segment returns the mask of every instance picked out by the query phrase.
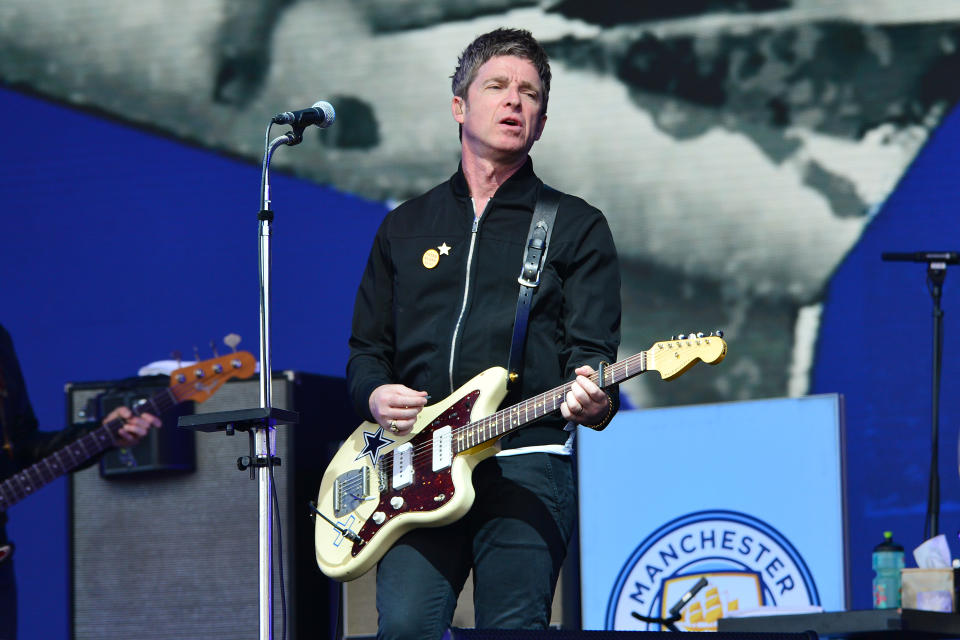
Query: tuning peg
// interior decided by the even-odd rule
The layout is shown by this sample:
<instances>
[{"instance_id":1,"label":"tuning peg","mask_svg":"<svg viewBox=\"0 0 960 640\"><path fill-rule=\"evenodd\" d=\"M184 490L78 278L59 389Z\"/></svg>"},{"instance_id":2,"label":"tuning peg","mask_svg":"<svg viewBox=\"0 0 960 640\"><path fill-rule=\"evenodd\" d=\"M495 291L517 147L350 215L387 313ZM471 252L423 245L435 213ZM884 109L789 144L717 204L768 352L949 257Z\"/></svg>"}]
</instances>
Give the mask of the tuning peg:
<instances>
[{"instance_id":1,"label":"tuning peg","mask_svg":"<svg viewBox=\"0 0 960 640\"><path fill-rule=\"evenodd\" d=\"M219 355L216 348L215 341L211 339L209 342L210 347L214 357L218 357Z\"/></svg>"},{"instance_id":2,"label":"tuning peg","mask_svg":"<svg viewBox=\"0 0 960 640\"><path fill-rule=\"evenodd\" d=\"M696 337L699 338L703 338L705 334L702 332L697 332Z\"/></svg>"},{"instance_id":3,"label":"tuning peg","mask_svg":"<svg viewBox=\"0 0 960 640\"><path fill-rule=\"evenodd\" d=\"M235 352L237 346L241 341L241 336L235 333L230 333L223 338L223 342Z\"/></svg>"},{"instance_id":4,"label":"tuning peg","mask_svg":"<svg viewBox=\"0 0 960 640\"><path fill-rule=\"evenodd\" d=\"M686 337L686 335L684 334L678 334L676 337L677 340L684 340Z\"/></svg>"},{"instance_id":5,"label":"tuning peg","mask_svg":"<svg viewBox=\"0 0 960 640\"><path fill-rule=\"evenodd\" d=\"M178 350L173 350L170 355L173 359L177 361L177 368L181 368L182 364L182 353Z\"/></svg>"},{"instance_id":6,"label":"tuning peg","mask_svg":"<svg viewBox=\"0 0 960 640\"><path fill-rule=\"evenodd\" d=\"M719 338L723 338L724 334L725 333L721 330L717 330L712 334Z\"/></svg>"},{"instance_id":7,"label":"tuning peg","mask_svg":"<svg viewBox=\"0 0 960 640\"><path fill-rule=\"evenodd\" d=\"M201 360L199 353L199 351L196 345L194 345L193 348L194 355L195 357L195 361L198 362Z\"/></svg>"}]
</instances>

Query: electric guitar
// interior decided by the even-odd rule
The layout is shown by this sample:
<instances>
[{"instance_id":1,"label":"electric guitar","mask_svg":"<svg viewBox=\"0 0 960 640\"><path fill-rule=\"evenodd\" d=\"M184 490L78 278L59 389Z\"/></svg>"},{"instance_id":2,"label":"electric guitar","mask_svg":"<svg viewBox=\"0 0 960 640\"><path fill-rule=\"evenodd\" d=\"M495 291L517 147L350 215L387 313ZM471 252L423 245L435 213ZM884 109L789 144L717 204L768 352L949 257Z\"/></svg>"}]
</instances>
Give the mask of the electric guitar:
<instances>
[{"instance_id":1,"label":"electric guitar","mask_svg":"<svg viewBox=\"0 0 960 640\"><path fill-rule=\"evenodd\" d=\"M0 512L5 510L57 478L75 469L114 445L115 437L126 421L118 418L104 424L53 453L31 466L0 482ZM240 351L201 362L171 372L169 387L148 399L142 400L130 409L136 414L147 412L158 416L179 403L188 400L203 402L213 395L226 381L234 377L247 378L254 373L256 365L254 357L248 352Z\"/></svg>"},{"instance_id":2,"label":"electric guitar","mask_svg":"<svg viewBox=\"0 0 960 640\"><path fill-rule=\"evenodd\" d=\"M423 408L409 434L394 436L372 421L361 424L340 448L322 478L315 510L315 552L318 565L328 577L342 581L354 580L370 569L403 534L415 528L441 526L458 520L469 511L475 496L471 478L475 465L499 451L498 438L548 414L558 411L573 383L566 384L502 410L496 410L507 394L507 371L500 366L483 371L441 402ZM656 343L648 350L611 365L604 365L589 378L603 389L649 370L657 370L665 381L676 378L699 361L717 364L726 356L726 345L720 332L710 335L694 334Z\"/></svg>"}]
</instances>

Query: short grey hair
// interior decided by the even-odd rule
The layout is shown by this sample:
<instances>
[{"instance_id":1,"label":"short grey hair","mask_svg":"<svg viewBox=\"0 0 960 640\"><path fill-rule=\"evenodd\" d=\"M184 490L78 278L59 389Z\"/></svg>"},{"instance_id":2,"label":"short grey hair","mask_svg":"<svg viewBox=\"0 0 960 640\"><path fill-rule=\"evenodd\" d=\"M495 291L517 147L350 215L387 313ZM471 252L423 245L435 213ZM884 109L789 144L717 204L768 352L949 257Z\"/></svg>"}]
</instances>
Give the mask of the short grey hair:
<instances>
[{"instance_id":1,"label":"short grey hair","mask_svg":"<svg viewBox=\"0 0 960 640\"><path fill-rule=\"evenodd\" d=\"M453 94L465 100L468 88L474 79L480 67L492 58L499 56L515 56L530 61L537 70L543 89L541 115L545 115L550 89L551 73L548 57L544 49L528 30L500 28L479 36L465 48L459 57L456 70L451 77Z\"/></svg>"}]
</instances>

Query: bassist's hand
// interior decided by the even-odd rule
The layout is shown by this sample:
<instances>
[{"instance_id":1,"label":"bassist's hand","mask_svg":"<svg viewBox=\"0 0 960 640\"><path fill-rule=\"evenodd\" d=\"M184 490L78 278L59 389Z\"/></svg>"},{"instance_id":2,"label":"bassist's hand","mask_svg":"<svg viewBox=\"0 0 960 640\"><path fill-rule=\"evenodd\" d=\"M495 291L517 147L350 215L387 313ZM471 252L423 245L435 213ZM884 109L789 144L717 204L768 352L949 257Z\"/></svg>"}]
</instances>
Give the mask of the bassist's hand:
<instances>
[{"instance_id":1,"label":"bassist's hand","mask_svg":"<svg viewBox=\"0 0 960 640\"><path fill-rule=\"evenodd\" d=\"M376 421L386 431L399 435L405 435L410 432L414 425L418 414L427 403L428 398L426 391L417 391L400 384L389 384L376 387L371 394L368 402L371 413Z\"/></svg>"},{"instance_id":2,"label":"bassist's hand","mask_svg":"<svg viewBox=\"0 0 960 640\"><path fill-rule=\"evenodd\" d=\"M116 419L124 419L124 424L119 431L114 443L119 447L131 447L137 444L148 432L151 427L159 428L162 422L154 415L147 413L143 413L136 417L129 408L121 406L112 411L104 420L104 424Z\"/></svg>"}]
</instances>

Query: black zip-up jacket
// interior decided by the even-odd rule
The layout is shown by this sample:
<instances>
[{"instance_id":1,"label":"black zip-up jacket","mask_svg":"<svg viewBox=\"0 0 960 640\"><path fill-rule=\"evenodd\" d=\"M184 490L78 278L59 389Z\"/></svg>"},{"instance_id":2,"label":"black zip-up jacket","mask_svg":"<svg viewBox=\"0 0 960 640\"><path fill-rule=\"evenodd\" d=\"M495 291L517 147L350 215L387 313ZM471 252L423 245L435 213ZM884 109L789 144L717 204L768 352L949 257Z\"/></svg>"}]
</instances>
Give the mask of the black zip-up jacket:
<instances>
[{"instance_id":1,"label":"black zip-up jacket","mask_svg":"<svg viewBox=\"0 0 960 640\"><path fill-rule=\"evenodd\" d=\"M347 375L350 395L358 415L372 421L368 400L375 387L397 382L431 394L430 404L440 401L477 374L493 366L507 366L519 291L518 278L534 207L543 183L534 173L529 157L525 165L500 186L477 221L462 168L451 179L388 213L377 232L355 302ZM511 395L506 402L517 402L573 380L575 367L615 361L620 338L620 275L614 242L603 213L577 197L562 196L539 285L532 300L519 397ZM502 439L504 448L565 442L564 421L557 413ZM614 411L618 406L616 389L611 390Z\"/></svg>"}]
</instances>

